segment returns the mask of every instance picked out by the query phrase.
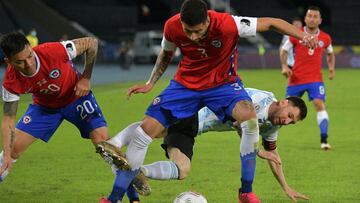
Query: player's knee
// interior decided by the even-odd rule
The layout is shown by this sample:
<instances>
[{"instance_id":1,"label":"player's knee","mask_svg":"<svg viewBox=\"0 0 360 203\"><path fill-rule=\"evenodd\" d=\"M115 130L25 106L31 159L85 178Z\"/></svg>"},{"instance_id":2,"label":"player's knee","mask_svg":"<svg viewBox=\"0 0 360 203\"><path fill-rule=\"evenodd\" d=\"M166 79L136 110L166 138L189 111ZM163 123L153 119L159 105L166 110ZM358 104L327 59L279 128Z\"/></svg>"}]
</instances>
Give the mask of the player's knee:
<instances>
[{"instance_id":1,"label":"player's knee","mask_svg":"<svg viewBox=\"0 0 360 203\"><path fill-rule=\"evenodd\" d=\"M240 123L248 120L257 118L255 110L251 101L244 100L239 102L235 105L235 106L232 111L232 115L234 119L235 119Z\"/></svg>"},{"instance_id":2,"label":"player's knee","mask_svg":"<svg viewBox=\"0 0 360 203\"><path fill-rule=\"evenodd\" d=\"M165 128L160 122L153 118L149 116L145 116L141 125L141 127L146 134L152 138L161 137L161 134L164 132Z\"/></svg>"},{"instance_id":3,"label":"player's knee","mask_svg":"<svg viewBox=\"0 0 360 203\"><path fill-rule=\"evenodd\" d=\"M242 122L241 125L242 128L245 133L247 132L252 133L259 131L258 122L258 120L256 119L249 119L249 120Z\"/></svg>"},{"instance_id":4,"label":"player's knee","mask_svg":"<svg viewBox=\"0 0 360 203\"><path fill-rule=\"evenodd\" d=\"M98 128L94 130L90 133L90 138L92 141L94 145L98 144L99 142L108 140L109 139L108 132L108 128L106 127L102 127Z\"/></svg>"}]
</instances>

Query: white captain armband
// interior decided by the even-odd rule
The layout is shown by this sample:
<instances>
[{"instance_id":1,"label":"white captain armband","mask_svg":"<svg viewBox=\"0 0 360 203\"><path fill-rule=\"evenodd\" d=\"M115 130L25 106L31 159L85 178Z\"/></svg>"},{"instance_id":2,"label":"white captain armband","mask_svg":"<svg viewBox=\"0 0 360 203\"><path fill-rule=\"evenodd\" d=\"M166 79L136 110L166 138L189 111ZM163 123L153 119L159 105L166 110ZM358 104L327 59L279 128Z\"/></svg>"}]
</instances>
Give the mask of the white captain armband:
<instances>
[{"instance_id":1,"label":"white captain armband","mask_svg":"<svg viewBox=\"0 0 360 203\"><path fill-rule=\"evenodd\" d=\"M241 37L251 37L256 36L257 24L257 18L252 17L236 16L232 16L236 24L238 31L238 35Z\"/></svg>"},{"instance_id":2,"label":"white captain armband","mask_svg":"<svg viewBox=\"0 0 360 203\"><path fill-rule=\"evenodd\" d=\"M69 57L69 60L71 60L75 58L77 56L76 49L74 42L69 40L70 41L64 41L60 42L65 48L67 53Z\"/></svg>"},{"instance_id":3,"label":"white captain armband","mask_svg":"<svg viewBox=\"0 0 360 203\"><path fill-rule=\"evenodd\" d=\"M167 51L171 51L175 52L177 47L173 42L168 41L165 37L164 35L161 43L161 48L162 46L163 50Z\"/></svg>"},{"instance_id":4,"label":"white captain armband","mask_svg":"<svg viewBox=\"0 0 360 203\"><path fill-rule=\"evenodd\" d=\"M3 101L8 102L12 102L20 100L20 96L16 94L14 94L10 92L3 87L2 88L2 95Z\"/></svg>"},{"instance_id":5,"label":"white captain armband","mask_svg":"<svg viewBox=\"0 0 360 203\"><path fill-rule=\"evenodd\" d=\"M326 49L328 54L334 53L333 52L333 46L330 44Z\"/></svg>"}]
</instances>

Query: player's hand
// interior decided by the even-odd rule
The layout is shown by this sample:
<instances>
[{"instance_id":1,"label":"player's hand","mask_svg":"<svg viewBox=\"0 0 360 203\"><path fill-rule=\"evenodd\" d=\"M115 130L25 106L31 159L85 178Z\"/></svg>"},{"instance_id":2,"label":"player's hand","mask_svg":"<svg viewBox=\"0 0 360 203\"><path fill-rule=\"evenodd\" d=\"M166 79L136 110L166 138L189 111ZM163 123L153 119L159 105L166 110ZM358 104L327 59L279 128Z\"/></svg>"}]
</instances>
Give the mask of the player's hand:
<instances>
[{"instance_id":1,"label":"player's hand","mask_svg":"<svg viewBox=\"0 0 360 203\"><path fill-rule=\"evenodd\" d=\"M136 85L132 87L129 88L127 94L128 99L130 98L132 94L145 93L150 92L152 89L154 85L152 83L148 83L144 85Z\"/></svg>"},{"instance_id":2,"label":"player's hand","mask_svg":"<svg viewBox=\"0 0 360 203\"><path fill-rule=\"evenodd\" d=\"M281 161L278 156L275 155L275 154L265 150L259 150L257 154L260 158L265 159L269 161L271 161L275 162L275 163L280 165L281 163Z\"/></svg>"},{"instance_id":3,"label":"player's hand","mask_svg":"<svg viewBox=\"0 0 360 203\"><path fill-rule=\"evenodd\" d=\"M309 200L310 198L296 191L289 187L288 187L284 189L285 192L289 198L295 202L297 202L299 200Z\"/></svg>"},{"instance_id":4,"label":"player's hand","mask_svg":"<svg viewBox=\"0 0 360 203\"><path fill-rule=\"evenodd\" d=\"M306 35L302 38L301 43L306 46L312 49L315 49L317 47L318 43L318 39L316 35L310 34L304 34Z\"/></svg>"},{"instance_id":5,"label":"player's hand","mask_svg":"<svg viewBox=\"0 0 360 203\"><path fill-rule=\"evenodd\" d=\"M90 79L85 78L81 78L76 84L74 88L75 94L80 97L83 96L87 95L90 91Z\"/></svg>"},{"instance_id":6,"label":"player's hand","mask_svg":"<svg viewBox=\"0 0 360 203\"><path fill-rule=\"evenodd\" d=\"M329 79L332 80L335 78L335 70L331 70L333 69L329 70Z\"/></svg>"},{"instance_id":7,"label":"player's hand","mask_svg":"<svg viewBox=\"0 0 360 203\"><path fill-rule=\"evenodd\" d=\"M282 75L283 75L287 78L289 78L292 74L292 69L289 68L288 65L282 65L282 73L281 71Z\"/></svg>"},{"instance_id":8,"label":"player's hand","mask_svg":"<svg viewBox=\"0 0 360 203\"><path fill-rule=\"evenodd\" d=\"M10 155L7 156L4 154L2 165L0 169L0 175L2 175L5 170L6 170L10 171L12 167L13 163L13 161L11 157L10 156Z\"/></svg>"}]
</instances>

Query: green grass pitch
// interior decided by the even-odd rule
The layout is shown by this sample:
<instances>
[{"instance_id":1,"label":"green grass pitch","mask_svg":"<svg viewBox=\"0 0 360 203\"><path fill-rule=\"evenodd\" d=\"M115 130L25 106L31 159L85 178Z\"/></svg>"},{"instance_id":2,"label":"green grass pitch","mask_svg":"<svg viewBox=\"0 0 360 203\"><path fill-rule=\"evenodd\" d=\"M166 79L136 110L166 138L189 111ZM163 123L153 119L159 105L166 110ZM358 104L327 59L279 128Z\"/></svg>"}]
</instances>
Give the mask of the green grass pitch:
<instances>
[{"instance_id":1,"label":"green grass pitch","mask_svg":"<svg viewBox=\"0 0 360 203\"><path fill-rule=\"evenodd\" d=\"M319 203L351 203L360 202L360 133L358 119L360 112L360 93L359 70L343 69L338 69L334 82L324 78L327 90L327 110L330 116L329 139L333 149L329 151L320 151L319 130L316 123L316 115L312 104L307 102L309 108L308 118L296 125L282 128L279 134L278 149L282 158L285 175L290 186L311 198L310 202ZM33 144L18 161L9 175L0 185L0 203L41 202L62 203L73 202L96 203L98 198L107 195L111 190L114 176L108 166L95 152L94 148L89 140L81 139L76 128L65 121L47 145L40 140ZM177 194L189 190L200 192L207 198L209 203L237 203L237 190L240 184L239 138L234 131L224 133L206 133L197 139L192 170L188 178L181 181L150 181L153 191L152 195L142 198L143 203L171 203ZM151 101L168 84L168 79L161 79L154 90L146 95L135 95L128 101L125 96L127 88L136 83L131 83L96 86L93 90L107 120L111 137L132 122L141 120L146 108ZM273 176L266 161L257 158L257 165L254 190L264 203L291 202L283 192ZM280 70L239 70L243 77L245 86L272 91L280 99L285 93L286 80L281 76ZM162 140L155 140L149 148L145 163L166 159L160 146ZM25 97L21 99L18 116L22 115L30 101L30 97ZM303 98L307 101L307 94Z\"/></svg>"}]
</instances>

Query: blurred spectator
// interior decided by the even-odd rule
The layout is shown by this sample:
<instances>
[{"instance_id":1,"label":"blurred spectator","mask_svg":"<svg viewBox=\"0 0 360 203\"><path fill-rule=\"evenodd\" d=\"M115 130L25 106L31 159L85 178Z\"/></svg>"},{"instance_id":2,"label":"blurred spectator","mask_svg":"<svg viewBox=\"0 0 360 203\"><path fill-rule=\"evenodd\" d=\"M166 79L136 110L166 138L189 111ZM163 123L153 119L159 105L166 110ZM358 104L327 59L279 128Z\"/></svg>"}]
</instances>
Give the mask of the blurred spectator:
<instances>
[{"instance_id":1,"label":"blurred spectator","mask_svg":"<svg viewBox=\"0 0 360 203\"><path fill-rule=\"evenodd\" d=\"M133 46L132 42L128 41L122 41L118 50L119 52L119 61L121 69L128 70L129 70L133 62L134 54Z\"/></svg>"},{"instance_id":2,"label":"blurred spectator","mask_svg":"<svg viewBox=\"0 0 360 203\"><path fill-rule=\"evenodd\" d=\"M33 47L34 47L38 45L39 43L39 41L37 37L37 33L35 29L33 29L35 28L31 29L29 33L26 36L26 37L29 42L32 48Z\"/></svg>"},{"instance_id":3,"label":"blurred spectator","mask_svg":"<svg viewBox=\"0 0 360 203\"><path fill-rule=\"evenodd\" d=\"M287 63L290 69L291 68L292 68L294 64L294 59L293 50L291 50L288 52ZM297 28L301 29L303 26L302 20L298 17L294 17L292 21L292 25L296 26ZM289 38L289 36L285 35L284 35L281 42L279 49L281 52L281 49L284 44Z\"/></svg>"},{"instance_id":4,"label":"blurred spectator","mask_svg":"<svg viewBox=\"0 0 360 203\"><path fill-rule=\"evenodd\" d=\"M67 34L65 33L60 37L59 41L62 42L60 41L65 41L69 39Z\"/></svg>"},{"instance_id":5,"label":"blurred spectator","mask_svg":"<svg viewBox=\"0 0 360 203\"><path fill-rule=\"evenodd\" d=\"M5 55L0 47L0 66L4 61L4 59Z\"/></svg>"},{"instance_id":6,"label":"blurred spectator","mask_svg":"<svg viewBox=\"0 0 360 203\"><path fill-rule=\"evenodd\" d=\"M230 13L231 9L230 8L230 0L209 0L210 6L210 8L216 11L221 12L225 12Z\"/></svg>"}]
</instances>

